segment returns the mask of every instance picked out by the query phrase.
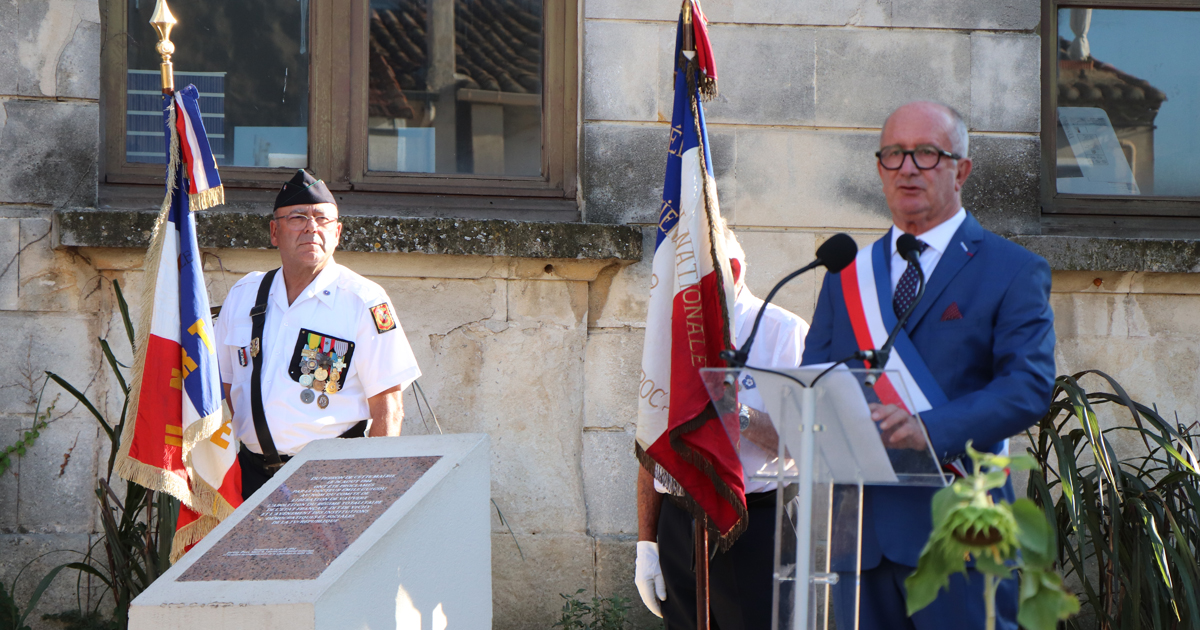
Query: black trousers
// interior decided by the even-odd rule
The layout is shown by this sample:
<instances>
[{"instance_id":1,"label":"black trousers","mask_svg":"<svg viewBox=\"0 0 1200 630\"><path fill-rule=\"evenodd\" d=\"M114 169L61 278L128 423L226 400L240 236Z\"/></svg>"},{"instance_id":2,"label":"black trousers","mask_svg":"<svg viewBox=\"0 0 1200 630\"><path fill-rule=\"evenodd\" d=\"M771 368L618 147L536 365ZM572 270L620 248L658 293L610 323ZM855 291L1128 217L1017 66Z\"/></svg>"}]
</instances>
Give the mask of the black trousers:
<instances>
[{"instance_id":1,"label":"black trousers","mask_svg":"<svg viewBox=\"0 0 1200 630\"><path fill-rule=\"evenodd\" d=\"M775 492L747 494L749 518L748 528L727 552L716 552L709 564L710 619L712 628L722 630L769 630L772 616L772 590L775 514ZM692 516L667 497L662 504L658 529L659 557L667 593L662 609L666 630L693 630L696 626L696 581L694 557L694 522Z\"/></svg>"},{"instance_id":2,"label":"black trousers","mask_svg":"<svg viewBox=\"0 0 1200 630\"><path fill-rule=\"evenodd\" d=\"M278 470L269 468L263 455L249 451L243 443L238 453L238 461L241 472L242 490L242 496L245 501L267 482ZM338 437L343 438L351 438L364 437L368 423L364 420L357 423ZM280 459L284 463L290 460L290 456L280 454Z\"/></svg>"}]
</instances>

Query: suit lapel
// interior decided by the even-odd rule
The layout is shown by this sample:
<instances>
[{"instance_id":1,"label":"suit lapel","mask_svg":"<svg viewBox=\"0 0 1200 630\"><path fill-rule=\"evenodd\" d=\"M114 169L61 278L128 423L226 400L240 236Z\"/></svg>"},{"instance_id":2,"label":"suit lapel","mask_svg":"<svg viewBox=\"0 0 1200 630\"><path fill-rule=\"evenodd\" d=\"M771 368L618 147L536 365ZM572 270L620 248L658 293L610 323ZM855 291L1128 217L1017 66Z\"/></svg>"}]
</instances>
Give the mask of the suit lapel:
<instances>
[{"instance_id":1,"label":"suit lapel","mask_svg":"<svg viewBox=\"0 0 1200 630\"><path fill-rule=\"evenodd\" d=\"M983 238L983 229L969 212L964 221L954 235L938 263L932 275L927 281L925 293L906 326L906 331L911 334L954 278L975 255Z\"/></svg>"}]
</instances>

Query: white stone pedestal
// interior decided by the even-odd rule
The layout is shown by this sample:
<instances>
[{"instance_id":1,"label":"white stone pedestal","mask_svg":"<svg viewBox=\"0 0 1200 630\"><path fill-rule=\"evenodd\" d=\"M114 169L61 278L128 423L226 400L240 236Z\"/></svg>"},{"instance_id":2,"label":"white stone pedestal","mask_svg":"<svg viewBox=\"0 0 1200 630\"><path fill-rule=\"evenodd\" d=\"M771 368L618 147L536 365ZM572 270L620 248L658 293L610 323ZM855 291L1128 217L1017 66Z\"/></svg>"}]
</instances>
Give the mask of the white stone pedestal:
<instances>
[{"instance_id":1,"label":"white stone pedestal","mask_svg":"<svg viewBox=\"0 0 1200 630\"><path fill-rule=\"evenodd\" d=\"M292 630L346 628L441 630L448 628L492 628L489 441L485 434L451 435L314 441L130 605L131 630L242 628L257 630Z\"/></svg>"}]
</instances>

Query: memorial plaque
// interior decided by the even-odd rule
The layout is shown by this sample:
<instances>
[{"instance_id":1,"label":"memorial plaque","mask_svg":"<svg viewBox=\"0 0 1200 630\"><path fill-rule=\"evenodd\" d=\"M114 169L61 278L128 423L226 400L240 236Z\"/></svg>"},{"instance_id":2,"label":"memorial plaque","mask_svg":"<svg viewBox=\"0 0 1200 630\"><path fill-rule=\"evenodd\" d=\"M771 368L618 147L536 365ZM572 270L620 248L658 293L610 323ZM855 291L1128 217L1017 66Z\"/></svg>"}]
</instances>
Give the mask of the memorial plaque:
<instances>
[{"instance_id":1,"label":"memorial plaque","mask_svg":"<svg viewBox=\"0 0 1200 630\"><path fill-rule=\"evenodd\" d=\"M310 460L300 465L291 476L179 577L178 581L309 580L318 578L325 569L439 460L440 456Z\"/></svg>"}]
</instances>

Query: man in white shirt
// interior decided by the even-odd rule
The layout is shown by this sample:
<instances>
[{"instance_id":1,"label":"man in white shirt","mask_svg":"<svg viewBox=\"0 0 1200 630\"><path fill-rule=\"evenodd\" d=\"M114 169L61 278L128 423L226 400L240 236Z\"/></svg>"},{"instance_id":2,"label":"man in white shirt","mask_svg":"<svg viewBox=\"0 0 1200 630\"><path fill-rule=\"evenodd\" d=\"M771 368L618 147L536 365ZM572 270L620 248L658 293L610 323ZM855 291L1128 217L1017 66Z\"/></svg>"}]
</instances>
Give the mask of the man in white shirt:
<instances>
[{"instance_id":1,"label":"man in white shirt","mask_svg":"<svg viewBox=\"0 0 1200 630\"><path fill-rule=\"evenodd\" d=\"M708 565L711 617L716 627L731 630L769 628L771 613L776 483L752 478L772 473L777 463L777 438L752 379L743 374L739 397L745 418L755 429L743 432L739 453L744 473L749 526L727 552L717 552ZM696 627L695 574L693 568L693 517L669 498L667 491L647 470L639 468L638 491L639 538L634 578L645 605L664 620L667 630ZM775 305L768 305L746 364L751 367L792 368L799 366L809 325L798 316ZM737 348L745 343L764 301L754 296L745 285L745 254L731 231L727 230L725 243L735 278L734 324Z\"/></svg>"},{"instance_id":2,"label":"man in white shirt","mask_svg":"<svg viewBox=\"0 0 1200 630\"><path fill-rule=\"evenodd\" d=\"M243 497L248 498L288 459L312 440L325 438L399 435L403 418L401 392L421 374L385 290L332 260L342 232L335 198L323 183L302 170L278 192L270 226L272 244L279 248L282 267L269 272L251 272L234 285L224 303L215 328L218 357L226 399L233 414L233 428L242 445L239 453Z\"/></svg>"}]
</instances>

